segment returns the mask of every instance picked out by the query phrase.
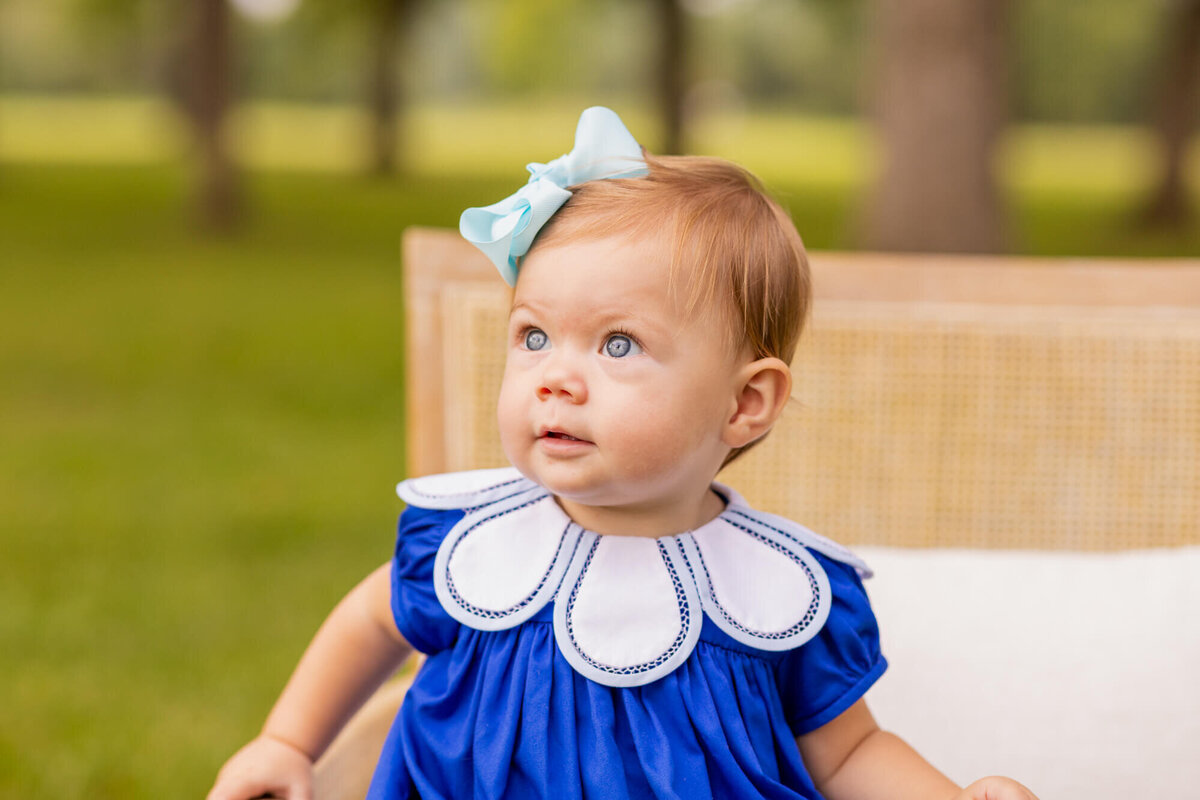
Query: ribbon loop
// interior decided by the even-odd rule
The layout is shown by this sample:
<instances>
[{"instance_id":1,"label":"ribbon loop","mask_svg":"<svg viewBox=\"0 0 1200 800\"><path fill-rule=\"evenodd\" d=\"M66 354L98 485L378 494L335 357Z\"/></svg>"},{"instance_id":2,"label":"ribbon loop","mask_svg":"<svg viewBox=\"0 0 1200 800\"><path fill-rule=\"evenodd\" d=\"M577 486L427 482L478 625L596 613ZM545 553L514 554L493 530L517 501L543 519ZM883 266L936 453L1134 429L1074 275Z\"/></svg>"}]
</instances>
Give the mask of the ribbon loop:
<instances>
[{"instance_id":1,"label":"ribbon loop","mask_svg":"<svg viewBox=\"0 0 1200 800\"><path fill-rule=\"evenodd\" d=\"M598 106L584 110L580 118L572 151L546 164L534 162L527 165L530 176L528 183L512 195L492 205L466 209L460 217L460 234L483 252L494 264L507 284L514 287L517 276L517 259L526 254L540 229L572 195L568 187L593 180L644 176L648 172L640 147L614 111Z\"/></svg>"}]
</instances>

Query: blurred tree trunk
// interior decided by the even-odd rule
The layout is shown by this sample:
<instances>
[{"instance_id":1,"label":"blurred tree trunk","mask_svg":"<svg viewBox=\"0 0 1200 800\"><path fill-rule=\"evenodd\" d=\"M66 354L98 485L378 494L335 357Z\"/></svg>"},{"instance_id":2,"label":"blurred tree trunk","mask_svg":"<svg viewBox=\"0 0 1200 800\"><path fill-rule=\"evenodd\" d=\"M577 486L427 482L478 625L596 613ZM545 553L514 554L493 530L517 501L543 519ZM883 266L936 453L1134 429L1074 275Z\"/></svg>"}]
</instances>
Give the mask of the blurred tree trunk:
<instances>
[{"instance_id":1,"label":"blurred tree trunk","mask_svg":"<svg viewBox=\"0 0 1200 800\"><path fill-rule=\"evenodd\" d=\"M660 45L658 53L659 105L663 126L662 153L667 154L677 154L684 151L684 105L686 60L685 23L683 11L678 0L654 0L659 21Z\"/></svg>"},{"instance_id":2,"label":"blurred tree trunk","mask_svg":"<svg viewBox=\"0 0 1200 800\"><path fill-rule=\"evenodd\" d=\"M160 86L173 110L186 119L191 125L194 90L192 73L194 26L192 21L196 14L193 4L170 3L150 7L158 14L150 24L151 29L163 32L157 62L152 65L152 75L160 81Z\"/></svg>"},{"instance_id":3,"label":"blurred tree trunk","mask_svg":"<svg viewBox=\"0 0 1200 800\"><path fill-rule=\"evenodd\" d=\"M1173 0L1165 14L1163 60L1158 77L1157 98L1154 126L1159 143L1162 161L1159 182L1145 211L1145 219L1149 224L1177 227L1187 224L1191 213L1186 178L1186 166L1188 146L1196 127L1197 114L1200 109L1200 0Z\"/></svg>"},{"instance_id":4,"label":"blurred tree trunk","mask_svg":"<svg viewBox=\"0 0 1200 800\"><path fill-rule=\"evenodd\" d=\"M403 151L401 139L401 89L397 74L400 47L415 0L373 0L371 32L374 37L368 89L370 152L369 171L377 175L395 174L397 167L396 151Z\"/></svg>"},{"instance_id":5,"label":"blurred tree trunk","mask_svg":"<svg viewBox=\"0 0 1200 800\"><path fill-rule=\"evenodd\" d=\"M206 230L221 232L230 230L239 219L241 208L238 180L225 129L231 101L232 47L230 6L226 0L192 0L188 110L199 160L195 202L199 224Z\"/></svg>"},{"instance_id":6,"label":"blurred tree trunk","mask_svg":"<svg viewBox=\"0 0 1200 800\"><path fill-rule=\"evenodd\" d=\"M883 152L882 172L869 197L863 233L867 247L887 250L967 252L997 252L1005 247L1005 216L992 164L995 145L1008 119L1008 46L1009 0L875 0L873 4L874 46L873 104Z\"/></svg>"}]
</instances>

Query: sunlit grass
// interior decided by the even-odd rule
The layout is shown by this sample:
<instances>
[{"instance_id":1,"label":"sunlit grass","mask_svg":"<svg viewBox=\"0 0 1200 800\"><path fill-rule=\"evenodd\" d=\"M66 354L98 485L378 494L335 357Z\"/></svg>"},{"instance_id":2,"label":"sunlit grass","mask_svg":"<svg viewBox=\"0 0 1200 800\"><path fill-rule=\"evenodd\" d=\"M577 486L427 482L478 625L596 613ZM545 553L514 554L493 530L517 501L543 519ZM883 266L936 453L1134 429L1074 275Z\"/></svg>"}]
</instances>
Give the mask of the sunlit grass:
<instances>
[{"instance_id":1,"label":"sunlit grass","mask_svg":"<svg viewBox=\"0 0 1200 800\"><path fill-rule=\"evenodd\" d=\"M0 709L0 798L201 796L221 758L254 731L308 635L339 594L388 555L397 504L390 485L404 475L399 234L405 222L441 223L480 186L445 185L439 202L410 184L369 183L336 176L268 176L249 183L254 212L243 231L228 242L203 242L188 225L185 176L162 166L5 166L0 171L0 476L0 652L0 681L7 688Z\"/></svg>"},{"instance_id":2,"label":"sunlit grass","mask_svg":"<svg viewBox=\"0 0 1200 800\"><path fill-rule=\"evenodd\" d=\"M154 163L173 156L182 149L186 141L185 133L178 118L164 102L156 98L136 97L0 96L0 159L41 163Z\"/></svg>"},{"instance_id":3,"label":"sunlit grass","mask_svg":"<svg viewBox=\"0 0 1200 800\"><path fill-rule=\"evenodd\" d=\"M188 139L178 116L165 100L135 97L90 98L86 97L0 96L0 158L22 162L83 163L159 163L187 150ZM578 112L588 101L559 99L549 102L526 102L419 105L408 112L402 158L413 172L471 177L520 176L524 162L549 159L568 148ZM735 159L772 182L845 187L866 185L880 163L879 148L868 126L856 119L741 110L713 114L696 121L688 149ZM1132 126L1102 126L1027 124L1012 126L998 151L996 169L1003 183L1017 193L1070 190L1135 195L1146 191L1156 171L1155 144L1146 130ZM228 133L242 161L251 168L311 171L353 171L363 168L367 121L358 107L258 101L241 105L231 120ZM629 103L619 107L629 126L653 146L660 135L656 117L643 104ZM1200 184L1200 158L1191 159L1191 181Z\"/></svg>"}]
</instances>

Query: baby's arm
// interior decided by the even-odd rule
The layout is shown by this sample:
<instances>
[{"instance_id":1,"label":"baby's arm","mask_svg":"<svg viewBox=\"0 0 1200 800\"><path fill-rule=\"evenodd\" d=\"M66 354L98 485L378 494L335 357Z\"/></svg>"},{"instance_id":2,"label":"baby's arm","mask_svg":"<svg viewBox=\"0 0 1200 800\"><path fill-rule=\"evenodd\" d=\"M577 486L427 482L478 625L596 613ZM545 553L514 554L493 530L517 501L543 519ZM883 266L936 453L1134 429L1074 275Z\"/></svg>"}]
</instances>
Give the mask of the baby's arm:
<instances>
[{"instance_id":1,"label":"baby's arm","mask_svg":"<svg viewBox=\"0 0 1200 800\"><path fill-rule=\"evenodd\" d=\"M261 734L235 754L222 768L207 800L241 800L270 793L278 797L310 799L312 765L353 713L413 650L396 629L391 610L390 564L385 564L367 577L340 602L317 632L267 719Z\"/></svg>"},{"instance_id":2,"label":"baby's arm","mask_svg":"<svg viewBox=\"0 0 1200 800\"><path fill-rule=\"evenodd\" d=\"M853 707L822 727L797 739L803 760L820 792L831 800L1038 800L1028 789L1007 778L984 778L962 791L898 737L879 729L864 700L859 700Z\"/></svg>"}]
</instances>

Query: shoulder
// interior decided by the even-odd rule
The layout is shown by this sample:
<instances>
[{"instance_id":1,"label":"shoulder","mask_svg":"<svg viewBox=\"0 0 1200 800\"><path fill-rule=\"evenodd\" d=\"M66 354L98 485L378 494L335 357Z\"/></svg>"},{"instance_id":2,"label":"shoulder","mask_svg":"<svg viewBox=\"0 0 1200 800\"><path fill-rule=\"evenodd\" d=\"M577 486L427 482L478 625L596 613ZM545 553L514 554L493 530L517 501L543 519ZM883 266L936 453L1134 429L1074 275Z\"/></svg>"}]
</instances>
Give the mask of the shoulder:
<instances>
[{"instance_id":1,"label":"shoulder","mask_svg":"<svg viewBox=\"0 0 1200 800\"><path fill-rule=\"evenodd\" d=\"M407 504L399 520L395 557L403 563L418 563L432 571L432 558L448 533L467 515L512 496L526 491L534 485L513 468L502 468L427 475L402 481L396 487L397 495Z\"/></svg>"},{"instance_id":2,"label":"shoulder","mask_svg":"<svg viewBox=\"0 0 1200 800\"><path fill-rule=\"evenodd\" d=\"M399 521L391 574L392 608L397 627L409 642L424 653L433 653L451 646L456 638L459 625L442 607L435 589L439 553L443 552L443 544L464 518L490 504L527 489L530 484L513 468L432 475L403 481L397 487L397 494L408 504Z\"/></svg>"},{"instance_id":3,"label":"shoulder","mask_svg":"<svg viewBox=\"0 0 1200 800\"><path fill-rule=\"evenodd\" d=\"M835 566L836 571L843 572L848 569L861 578L870 578L873 573L867 563L846 547L833 540L815 532L802 524L788 518L753 508L733 488L720 484L714 485L728 501L727 509L723 515L736 524L745 524L756 530L804 548L823 566Z\"/></svg>"},{"instance_id":4,"label":"shoulder","mask_svg":"<svg viewBox=\"0 0 1200 800\"><path fill-rule=\"evenodd\" d=\"M445 536L467 513L528 490L536 485L526 479L514 468L499 468L437 474L407 479L397 484L396 493L408 506L400 517L397 545L398 551L404 547L426 547L436 549Z\"/></svg>"},{"instance_id":5,"label":"shoulder","mask_svg":"<svg viewBox=\"0 0 1200 800\"><path fill-rule=\"evenodd\" d=\"M777 515L751 508L735 493L727 511L730 518L746 525L749 530L771 536L775 541L785 543L805 553L820 575L820 583L827 593L830 612L835 616L853 609L854 613L871 612L864 581L874 576L873 570L865 561L845 546L816 532L796 521Z\"/></svg>"},{"instance_id":6,"label":"shoulder","mask_svg":"<svg viewBox=\"0 0 1200 800\"><path fill-rule=\"evenodd\" d=\"M743 641L759 648L792 651L814 638L825 639L856 631L869 635L876 625L864 582L874 574L866 562L846 547L793 520L750 507L742 497L728 487L717 486L729 501L722 518L727 524L726 529L696 534L706 533L710 543L717 534L727 550L720 558L728 564L723 570L708 567L719 562L702 551L698 559L706 573L724 571L727 577L709 584L712 596L752 598L752 604L740 603L758 621L775 614L780 619L795 618L804 634L776 638L772 646L759 642ZM710 614L719 625L729 611L711 602ZM735 530L744 536L729 536Z\"/></svg>"},{"instance_id":7,"label":"shoulder","mask_svg":"<svg viewBox=\"0 0 1200 800\"><path fill-rule=\"evenodd\" d=\"M863 582L873 574L865 562L845 547L791 520L756 510L747 512L759 530L768 530L782 541L794 542L803 548L819 576L819 593L823 596L822 621L814 635L782 653L776 668L776 676L787 723L795 735L807 733L825 724L853 705L888 667L881 651L878 625Z\"/></svg>"},{"instance_id":8,"label":"shoulder","mask_svg":"<svg viewBox=\"0 0 1200 800\"><path fill-rule=\"evenodd\" d=\"M536 486L513 467L436 474L409 479L399 483L396 488L397 495L409 506L430 510L468 510L496 502Z\"/></svg>"}]
</instances>

